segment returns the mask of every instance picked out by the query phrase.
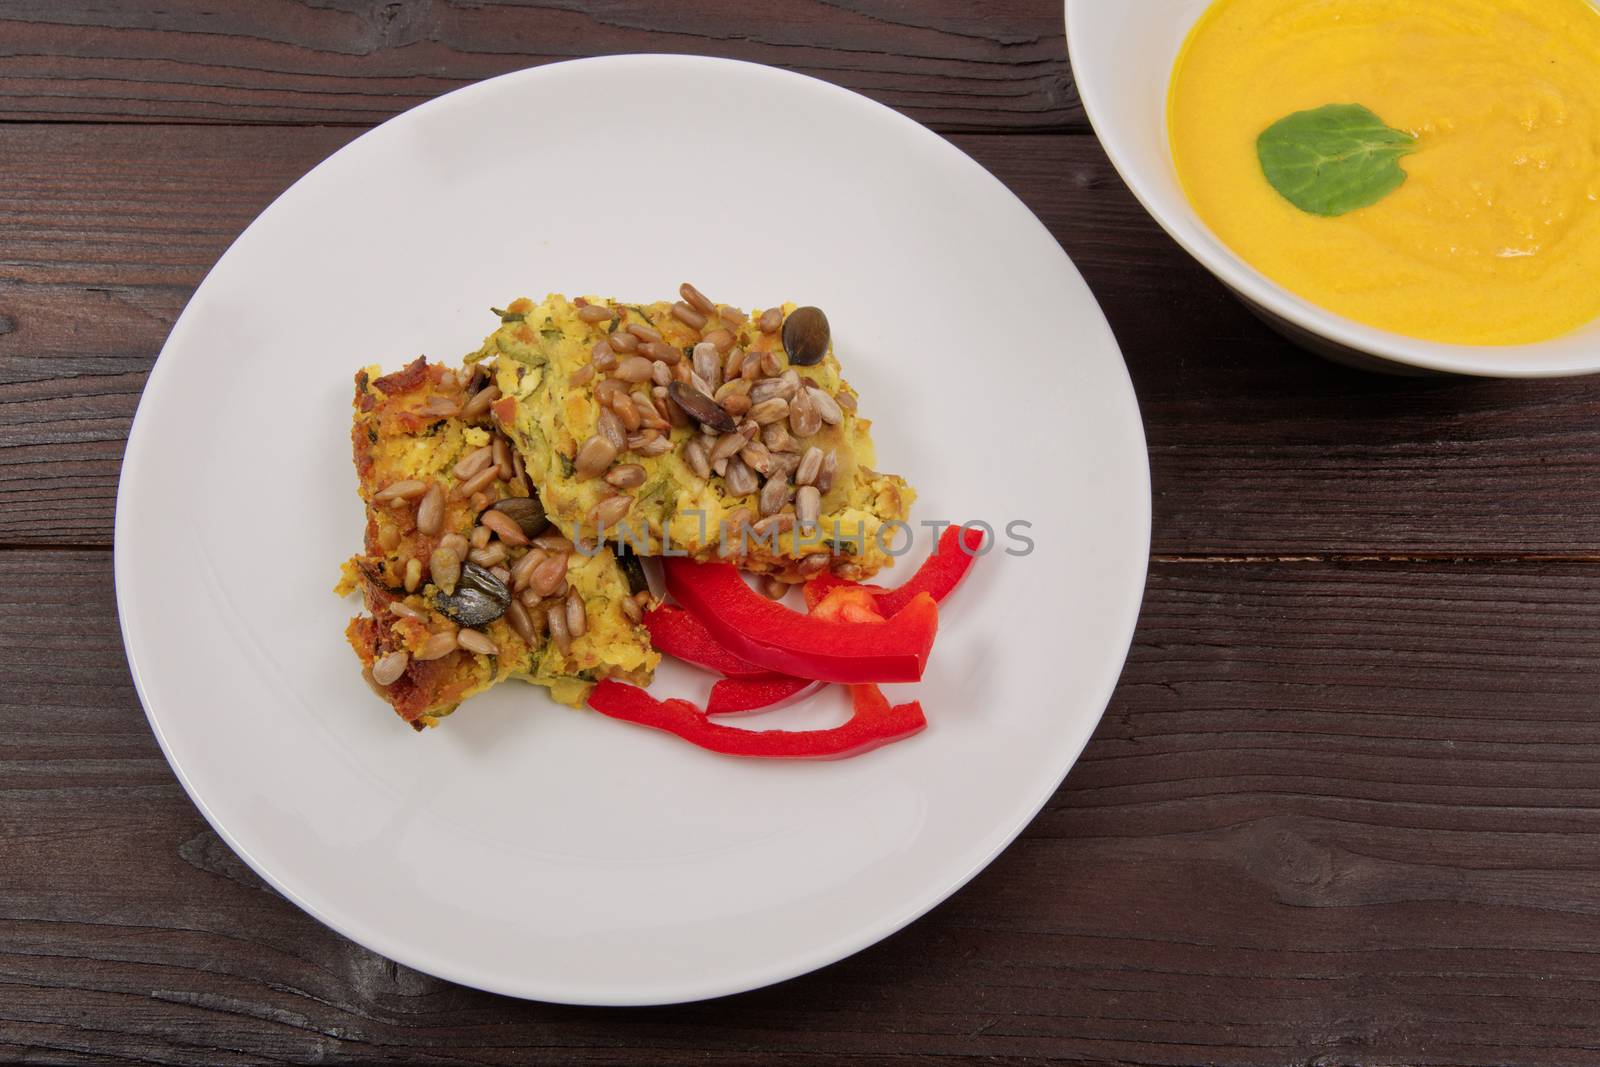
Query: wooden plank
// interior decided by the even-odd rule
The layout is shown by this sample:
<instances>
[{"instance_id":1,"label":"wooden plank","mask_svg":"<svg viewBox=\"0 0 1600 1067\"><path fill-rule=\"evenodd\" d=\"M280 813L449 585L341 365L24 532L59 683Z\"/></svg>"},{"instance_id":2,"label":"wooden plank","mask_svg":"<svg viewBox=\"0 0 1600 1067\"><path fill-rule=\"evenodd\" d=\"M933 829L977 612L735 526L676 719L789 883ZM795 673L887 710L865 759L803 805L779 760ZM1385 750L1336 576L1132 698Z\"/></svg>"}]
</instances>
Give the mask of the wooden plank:
<instances>
[{"instance_id":1,"label":"wooden plank","mask_svg":"<svg viewBox=\"0 0 1600 1067\"><path fill-rule=\"evenodd\" d=\"M371 124L460 86L503 73L553 61L598 55L653 52L704 54L782 66L857 90L940 129L1083 129L1085 125L1069 72L1060 3L1031 0L992 0L981 5L952 0L908 4L870 0L792 0L756 10L733 0L682 0L669 4L475 3L468 0L310 3L305 0L182 0L153 7L78 0L13 0L0 9L0 120L161 121Z\"/></svg>"},{"instance_id":2,"label":"wooden plank","mask_svg":"<svg viewBox=\"0 0 1600 1067\"><path fill-rule=\"evenodd\" d=\"M957 897L892 939L821 973L725 1001L670 1009L602 1012L518 1003L450 985L388 963L333 935L263 886L202 823L164 764L132 695L115 624L108 553L12 550L0 555L0 721L7 738L0 762L0 1055L87 1063L111 1058L173 1063L372 1060L502 1063L533 1056L559 1063L748 1063L757 1057L818 1066L854 1053L894 1064L931 1064L962 1055L1001 1062L1543 1064L1592 1063L1600 977L1600 651L1597 565L1157 564L1123 686L1078 768L1022 838Z\"/></svg>"},{"instance_id":3,"label":"wooden plank","mask_svg":"<svg viewBox=\"0 0 1600 1067\"><path fill-rule=\"evenodd\" d=\"M1036 211L1082 269L1121 339L1143 406L1152 453L1157 553L1229 556L1303 554L1545 554L1600 557L1600 509L1592 458L1600 452L1600 378L1539 382L1395 379L1345 370L1301 353L1258 322L1160 231L1125 191L1092 137L960 136L955 142L997 173ZM119 451L148 366L189 293L236 233L288 183L359 132L353 129L107 126L0 126L0 223L8 237L0 256L0 534L0 543L109 542Z\"/></svg>"}]
</instances>

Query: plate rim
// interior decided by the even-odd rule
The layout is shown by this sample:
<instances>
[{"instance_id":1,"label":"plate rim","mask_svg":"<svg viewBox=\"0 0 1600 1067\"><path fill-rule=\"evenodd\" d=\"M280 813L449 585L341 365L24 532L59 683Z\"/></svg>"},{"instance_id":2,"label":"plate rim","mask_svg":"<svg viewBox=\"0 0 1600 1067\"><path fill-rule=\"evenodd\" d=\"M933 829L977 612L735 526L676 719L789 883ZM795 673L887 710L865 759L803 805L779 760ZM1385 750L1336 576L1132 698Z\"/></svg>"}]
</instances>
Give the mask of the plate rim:
<instances>
[{"instance_id":1,"label":"plate rim","mask_svg":"<svg viewBox=\"0 0 1600 1067\"><path fill-rule=\"evenodd\" d=\"M1066 251L1033 210L992 172L937 132L881 102L825 80L780 67L743 60L683 53L629 53L571 59L522 68L456 88L388 118L330 153L284 189L243 228L206 273L184 305L151 368L129 430L119 473L113 532L113 571L120 635L136 694L167 764L207 824L254 873L299 909L332 931L371 952L437 978L490 993L546 1003L603 1007L628 1007L693 1003L756 990L816 971L864 950L905 928L962 889L1009 847L1045 806L1078 761L1104 715L1125 668L1141 613L1148 576L1153 506L1148 446L1141 412L1122 349L1098 299ZM471 972L366 925L360 917L317 906L267 868L222 821L193 786L188 771L176 757L149 696L128 624L126 570L134 565L123 545L131 520L126 502L138 495L151 419L147 417L146 395L165 386L173 362L164 358L186 331L195 304L211 278L235 253L239 245L291 192L367 138L408 117L513 82L534 81L552 71L576 65L634 67L644 63L678 67L690 76L703 67L741 68L747 75L785 80L844 99L897 123L911 135L936 137L963 165L973 168L1031 219L1093 302L1121 372L1117 390L1128 407L1138 455L1137 513L1130 516L1140 548L1128 598L1132 608L1116 645L1117 668L1090 694L1094 721L1051 785L1022 805L1014 825L1005 826L979 860L953 878L930 884L930 890L907 898L907 905L769 966L716 981L685 979L666 992L627 986L608 996L573 996L542 982L507 984Z\"/></svg>"}]
</instances>

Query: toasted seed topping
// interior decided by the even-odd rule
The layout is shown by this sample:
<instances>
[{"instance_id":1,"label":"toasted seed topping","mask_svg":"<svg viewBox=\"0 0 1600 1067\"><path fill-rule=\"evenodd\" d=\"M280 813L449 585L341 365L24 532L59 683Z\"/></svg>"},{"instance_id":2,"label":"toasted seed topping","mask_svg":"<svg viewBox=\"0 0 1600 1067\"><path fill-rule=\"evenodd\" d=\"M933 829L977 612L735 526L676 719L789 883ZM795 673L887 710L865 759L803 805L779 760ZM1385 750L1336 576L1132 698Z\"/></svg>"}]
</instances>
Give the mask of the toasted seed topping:
<instances>
[{"instance_id":1,"label":"toasted seed topping","mask_svg":"<svg viewBox=\"0 0 1600 1067\"><path fill-rule=\"evenodd\" d=\"M442 528L445 498L442 486L435 483L422 498L418 506L416 524L418 532L428 536L436 535Z\"/></svg>"},{"instance_id":2,"label":"toasted seed topping","mask_svg":"<svg viewBox=\"0 0 1600 1067\"><path fill-rule=\"evenodd\" d=\"M709 428L725 433L734 431L737 425L732 417L707 394L697 389L674 381L666 388L671 400L688 415Z\"/></svg>"},{"instance_id":3,"label":"toasted seed topping","mask_svg":"<svg viewBox=\"0 0 1600 1067\"><path fill-rule=\"evenodd\" d=\"M720 401L720 405L731 417L738 418L746 414L751 409L751 401L747 395L739 394L732 394Z\"/></svg>"},{"instance_id":4,"label":"toasted seed topping","mask_svg":"<svg viewBox=\"0 0 1600 1067\"><path fill-rule=\"evenodd\" d=\"M386 522L380 520L378 528L377 539L379 546L386 551L391 551L398 546L402 537L398 528Z\"/></svg>"},{"instance_id":5,"label":"toasted seed topping","mask_svg":"<svg viewBox=\"0 0 1600 1067\"><path fill-rule=\"evenodd\" d=\"M407 479L393 483L373 496L374 502L392 503L402 500L412 500L423 496L429 489L429 484L419 480Z\"/></svg>"},{"instance_id":6,"label":"toasted seed topping","mask_svg":"<svg viewBox=\"0 0 1600 1067\"><path fill-rule=\"evenodd\" d=\"M590 511L589 520L591 525L612 527L621 522L632 508L633 498L627 495L617 495L601 501Z\"/></svg>"},{"instance_id":7,"label":"toasted seed topping","mask_svg":"<svg viewBox=\"0 0 1600 1067\"><path fill-rule=\"evenodd\" d=\"M694 439L686 443L683 452L685 461L696 476L702 479L709 479L712 474L706 449L700 439ZM642 476L643 472L641 467L641 485L643 480Z\"/></svg>"},{"instance_id":8,"label":"toasted seed topping","mask_svg":"<svg viewBox=\"0 0 1600 1067\"><path fill-rule=\"evenodd\" d=\"M578 388L586 385L596 377L596 366L592 363L586 363L567 377L569 387Z\"/></svg>"},{"instance_id":9,"label":"toasted seed topping","mask_svg":"<svg viewBox=\"0 0 1600 1067\"><path fill-rule=\"evenodd\" d=\"M447 594L453 594L460 575L461 565L461 557L451 549L441 545L433 550L430 556L428 568L431 582Z\"/></svg>"},{"instance_id":10,"label":"toasted seed topping","mask_svg":"<svg viewBox=\"0 0 1600 1067\"><path fill-rule=\"evenodd\" d=\"M520 526L511 516L496 510L487 510L479 517L482 524L487 527L507 546L522 546L527 544L529 539Z\"/></svg>"},{"instance_id":11,"label":"toasted seed topping","mask_svg":"<svg viewBox=\"0 0 1600 1067\"><path fill-rule=\"evenodd\" d=\"M781 396L772 396L755 402L749 411L749 418L761 426L779 422L787 417L789 413L789 402Z\"/></svg>"},{"instance_id":12,"label":"toasted seed topping","mask_svg":"<svg viewBox=\"0 0 1600 1067\"><path fill-rule=\"evenodd\" d=\"M719 310L718 314L723 321L735 326L740 325L748 320L748 315L740 309L732 306L722 306Z\"/></svg>"},{"instance_id":13,"label":"toasted seed topping","mask_svg":"<svg viewBox=\"0 0 1600 1067\"><path fill-rule=\"evenodd\" d=\"M629 395L618 393L612 397L611 407L625 430L631 432L638 430L641 424L641 416L637 406Z\"/></svg>"},{"instance_id":14,"label":"toasted seed topping","mask_svg":"<svg viewBox=\"0 0 1600 1067\"><path fill-rule=\"evenodd\" d=\"M632 333L626 330L619 330L610 335L606 343L616 352L624 354L635 352L641 340Z\"/></svg>"},{"instance_id":15,"label":"toasted seed topping","mask_svg":"<svg viewBox=\"0 0 1600 1067\"><path fill-rule=\"evenodd\" d=\"M511 451L509 443L503 436L496 434L491 442L492 457L497 468L500 479L508 481L514 476L514 468L511 462Z\"/></svg>"},{"instance_id":16,"label":"toasted seed topping","mask_svg":"<svg viewBox=\"0 0 1600 1067\"><path fill-rule=\"evenodd\" d=\"M499 501L492 506L491 511L502 513L512 519L528 539L541 533L550 525L541 502L535 495L527 497L510 497Z\"/></svg>"},{"instance_id":17,"label":"toasted seed topping","mask_svg":"<svg viewBox=\"0 0 1600 1067\"><path fill-rule=\"evenodd\" d=\"M574 473L579 482L602 475L611 465L618 455L618 448L605 436L597 433L585 440L579 448L574 463Z\"/></svg>"},{"instance_id":18,"label":"toasted seed topping","mask_svg":"<svg viewBox=\"0 0 1600 1067\"><path fill-rule=\"evenodd\" d=\"M769 334L776 332L783 323L784 316L781 307L775 307L765 310L758 321L758 326L761 332Z\"/></svg>"},{"instance_id":19,"label":"toasted seed topping","mask_svg":"<svg viewBox=\"0 0 1600 1067\"><path fill-rule=\"evenodd\" d=\"M461 405L451 398L440 395L432 395L427 398L417 410L418 413L428 416L453 417L461 413Z\"/></svg>"},{"instance_id":20,"label":"toasted seed topping","mask_svg":"<svg viewBox=\"0 0 1600 1067\"><path fill-rule=\"evenodd\" d=\"M771 536L775 531L780 534L792 529L796 523L796 516L791 512L785 511L765 517L759 520L752 526L751 531L755 536L766 539Z\"/></svg>"},{"instance_id":21,"label":"toasted seed topping","mask_svg":"<svg viewBox=\"0 0 1600 1067\"><path fill-rule=\"evenodd\" d=\"M470 498L472 494L485 489L499 477L499 470L497 466L491 465L473 477L457 485L454 492L457 497L463 499Z\"/></svg>"},{"instance_id":22,"label":"toasted seed topping","mask_svg":"<svg viewBox=\"0 0 1600 1067\"><path fill-rule=\"evenodd\" d=\"M822 450L818 447L811 445L802 456L795 474L796 485L805 486L813 485L821 469L823 458Z\"/></svg>"},{"instance_id":23,"label":"toasted seed topping","mask_svg":"<svg viewBox=\"0 0 1600 1067\"><path fill-rule=\"evenodd\" d=\"M777 397L787 401L798 393L798 383L790 381L786 376L761 380L753 385L749 394L753 403L759 404Z\"/></svg>"},{"instance_id":24,"label":"toasted seed topping","mask_svg":"<svg viewBox=\"0 0 1600 1067\"><path fill-rule=\"evenodd\" d=\"M492 447L487 445L468 454L453 467L452 472L456 478L464 480L469 478L478 473L493 462Z\"/></svg>"},{"instance_id":25,"label":"toasted seed topping","mask_svg":"<svg viewBox=\"0 0 1600 1067\"><path fill-rule=\"evenodd\" d=\"M675 319L694 330L700 330L705 326L708 320L707 316L687 303L681 301L674 304L671 309L671 313Z\"/></svg>"},{"instance_id":26,"label":"toasted seed topping","mask_svg":"<svg viewBox=\"0 0 1600 1067\"><path fill-rule=\"evenodd\" d=\"M562 653L566 654L570 649L572 637L568 627L564 605L552 605L546 610L545 615L551 640Z\"/></svg>"},{"instance_id":27,"label":"toasted seed topping","mask_svg":"<svg viewBox=\"0 0 1600 1067\"><path fill-rule=\"evenodd\" d=\"M831 337L829 324L825 314L817 307L805 306L797 309L787 317L783 325L782 344L791 364L802 366L814 365L822 361L828 349Z\"/></svg>"},{"instance_id":28,"label":"toasted seed topping","mask_svg":"<svg viewBox=\"0 0 1600 1067\"><path fill-rule=\"evenodd\" d=\"M779 352L769 350L761 354L760 363L762 373L768 376L778 375L783 369L783 357Z\"/></svg>"},{"instance_id":29,"label":"toasted seed topping","mask_svg":"<svg viewBox=\"0 0 1600 1067\"><path fill-rule=\"evenodd\" d=\"M736 457L729 459L725 476L725 483L728 492L737 496L741 496L756 492L759 487L759 482L756 475L742 460Z\"/></svg>"},{"instance_id":30,"label":"toasted seed topping","mask_svg":"<svg viewBox=\"0 0 1600 1067\"><path fill-rule=\"evenodd\" d=\"M404 587L408 593L416 590L420 583L422 568L421 561L414 557L407 561L404 569L403 580Z\"/></svg>"},{"instance_id":31,"label":"toasted seed topping","mask_svg":"<svg viewBox=\"0 0 1600 1067\"><path fill-rule=\"evenodd\" d=\"M414 658L419 661L429 661L438 659L455 651L459 647L455 632L435 633L427 638L414 654Z\"/></svg>"},{"instance_id":32,"label":"toasted seed topping","mask_svg":"<svg viewBox=\"0 0 1600 1067\"><path fill-rule=\"evenodd\" d=\"M665 386L674 380L673 368L669 364L662 362L655 362L652 368L652 380L656 385Z\"/></svg>"},{"instance_id":33,"label":"toasted seed topping","mask_svg":"<svg viewBox=\"0 0 1600 1067\"><path fill-rule=\"evenodd\" d=\"M820 493L814 484L800 487L796 494L795 503L795 509L798 521L803 528L808 528L814 526L820 518Z\"/></svg>"},{"instance_id":34,"label":"toasted seed topping","mask_svg":"<svg viewBox=\"0 0 1600 1067\"><path fill-rule=\"evenodd\" d=\"M739 454L740 458L748 467L762 475L771 475L776 468L772 454L761 441L751 441Z\"/></svg>"},{"instance_id":35,"label":"toasted seed topping","mask_svg":"<svg viewBox=\"0 0 1600 1067\"><path fill-rule=\"evenodd\" d=\"M639 355L669 364L676 364L682 360L682 353L677 347L660 340L643 342L639 349Z\"/></svg>"},{"instance_id":36,"label":"toasted seed topping","mask_svg":"<svg viewBox=\"0 0 1600 1067\"><path fill-rule=\"evenodd\" d=\"M653 372L652 361L644 355L633 355L622 359L613 373L615 377L625 382L634 383L649 381Z\"/></svg>"},{"instance_id":37,"label":"toasted seed topping","mask_svg":"<svg viewBox=\"0 0 1600 1067\"><path fill-rule=\"evenodd\" d=\"M542 550L534 548L524 554L511 569L509 586L519 591L527 587L537 567L548 559L548 555Z\"/></svg>"},{"instance_id":38,"label":"toasted seed topping","mask_svg":"<svg viewBox=\"0 0 1600 1067\"><path fill-rule=\"evenodd\" d=\"M797 568L798 573L807 577L814 576L827 568L830 559L826 553L816 553L805 557L798 563Z\"/></svg>"},{"instance_id":39,"label":"toasted seed topping","mask_svg":"<svg viewBox=\"0 0 1600 1067\"><path fill-rule=\"evenodd\" d=\"M662 341L662 335L652 327L638 323L629 323L625 329L641 342Z\"/></svg>"},{"instance_id":40,"label":"toasted seed topping","mask_svg":"<svg viewBox=\"0 0 1600 1067\"><path fill-rule=\"evenodd\" d=\"M372 678L378 685L386 687L391 685L403 675L410 661L410 655L402 649L387 654L374 662L372 668Z\"/></svg>"},{"instance_id":41,"label":"toasted seed topping","mask_svg":"<svg viewBox=\"0 0 1600 1067\"><path fill-rule=\"evenodd\" d=\"M402 601L397 599L391 601L388 606L388 610L397 616L420 619L425 618L424 614Z\"/></svg>"},{"instance_id":42,"label":"toasted seed topping","mask_svg":"<svg viewBox=\"0 0 1600 1067\"><path fill-rule=\"evenodd\" d=\"M565 617L570 635L574 638L582 637L587 631L586 607L582 598L574 589L567 596L565 607Z\"/></svg>"},{"instance_id":43,"label":"toasted seed topping","mask_svg":"<svg viewBox=\"0 0 1600 1067\"><path fill-rule=\"evenodd\" d=\"M503 543L492 543L486 547L471 550L468 554L468 560L482 568L487 568L499 565L509 559L509 552L507 546Z\"/></svg>"},{"instance_id":44,"label":"toasted seed topping","mask_svg":"<svg viewBox=\"0 0 1600 1067\"><path fill-rule=\"evenodd\" d=\"M501 397L501 391L496 385L490 384L476 392L461 409L461 416L466 419L473 419L481 416L487 412L492 404Z\"/></svg>"},{"instance_id":45,"label":"toasted seed topping","mask_svg":"<svg viewBox=\"0 0 1600 1067\"><path fill-rule=\"evenodd\" d=\"M643 610L634 597L625 597L620 600L619 605L625 616L633 623L640 623L643 618Z\"/></svg>"},{"instance_id":46,"label":"toasted seed topping","mask_svg":"<svg viewBox=\"0 0 1600 1067\"><path fill-rule=\"evenodd\" d=\"M552 595L566 579L568 556L564 551L550 556L536 566L529 578L528 586L538 595L542 597Z\"/></svg>"},{"instance_id":47,"label":"toasted seed topping","mask_svg":"<svg viewBox=\"0 0 1600 1067\"><path fill-rule=\"evenodd\" d=\"M686 303L707 317L717 313L717 306L691 283L685 282L679 286L679 294Z\"/></svg>"},{"instance_id":48,"label":"toasted seed topping","mask_svg":"<svg viewBox=\"0 0 1600 1067\"><path fill-rule=\"evenodd\" d=\"M589 304L578 309L577 316L580 320L589 323L609 322L615 315L611 308L604 305L594 304Z\"/></svg>"},{"instance_id":49,"label":"toasted seed topping","mask_svg":"<svg viewBox=\"0 0 1600 1067\"><path fill-rule=\"evenodd\" d=\"M602 408L597 417L597 433L606 440L619 452L625 447L626 429L615 411L609 408Z\"/></svg>"},{"instance_id":50,"label":"toasted seed topping","mask_svg":"<svg viewBox=\"0 0 1600 1067\"><path fill-rule=\"evenodd\" d=\"M741 548L753 516L751 509L742 506L729 513L721 525L721 541L719 545L719 555L725 558L736 554Z\"/></svg>"},{"instance_id":51,"label":"toasted seed topping","mask_svg":"<svg viewBox=\"0 0 1600 1067\"><path fill-rule=\"evenodd\" d=\"M590 364L599 372L608 372L614 369L618 362L618 354L607 341L601 341L595 345L591 352Z\"/></svg>"},{"instance_id":52,"label":"toasted seed topping","mask_svg":"<svg viewBox=\"0 0 1600 1067\"><path fill-rule=\"evenodd\" d=\"M483 548L487 546L492 535L491 531L487 528L482 526L477 526L471 532L469 540L469 544L472 549Z\"/></svg>"},{"instance_id":53,"label":"toasted seed topping","mask_svg":"<svg viewBox=\"0 0 1600 1067\"><path fill-rule=\"evenodd\" d=\"M789 426L794 435L803 439L818 433L822 425L822 419L808 391L801 389L790 402L789 417Z\"/></svg>"},{"instance_id":54,"label":"toasted seed topping","mask_svg":"<svg viewBox=\"0 0 1600 1067\"><path fill-rule=\"evenodd\" d=\"M710 344L721 360L734 346L736 338L732 332L724 328L719 328L704 333L702 343Z\"/></svg>"},{"instance_id":55,"label":"toasted seed topping","mask_svg":"<svg viewBox=\"0 0 1600 1067\"><path fill-rule=\"evenodd\" d=\"M517 600L513 600L508 606L506 614L506 619L513 630L527 645L532 646L538 644L538 636L531 617L524 604Z\"/></svg>"},{"instance_id":56,"label":"toasted seed topping","mask_svg":"<svg viewBox=\"0 0 1600 1067\"><path fill-rule=\"evenodd\" d=\"M469 628L461 628L456 635L457 641L460 647L472 653L486 655L498 655L498 648L490 638L480 631Z\"/></svg>"},{"instance_id":57,"label":"toasted seed topping","mask_svg":"<svg viewBox=\"0 0 1600 1067\"><path fill-rule=\"evenodd\" d=\"M692 356L692 368L694 373L704 384L703 388L708 393L714 393L721 383L722 375L722 359L716 346L707 340L694 345Z\"/></svg>"},{"instance_id":58,"label":"toasted seed topping","mask_svg":"<svg viewBox=\"0 0 1600 1067\"><path fill-rule=\"evenodd\" d=\"M745 352L743 348L736 345L728 350L725 355L723 372L724 380L730 382L741 376L745 358Z\"/></svg>"},{"instance_id":59,"label":"toasted seed topping","mask_svg":"<svg viewBox=\"0 0 1600 1067\"><path fill-rule=\"evenodd\" d=\"M708 457L709 463L714 464L733 456L743 449L748 442L746 438L740 433L729 433L721 437L713 448Z\"/></svg>"},{"instance_id":60,"label":"toasted seed topping","mask_svg":"<svg viewBox=\"0 0 1600 1067\"><path fill-rule=\"evenodd\" d=\"M836 451L830 449L826 454L823 460L820 471L814 483L821 493L826 493L831 489L837 469L838 460Z\"/></svg>"},{"instance_id":61,"label":"toasted seed topping","mask_svg":"<svg viewBox=\"0 0 1600 1067\"><path fill-rule=\"evenodd\" d=\"M764 516L774 515L788 504L789 486L787 475L778 472L768 479L762 488L758 501L760 513Z\"/></svg>"},{"instance_id":62,"label":"toasted seed topping","mask_svg":"<svg viewBox=\"0 0 1600 1067\"><path fill-rule=\"evenodd\" d=\"M633 450L639 456L645 458L652 458L664 455L672 451L673 446L669 437L660 436L641 445Z\"/></svg>"},{"instance_id":63,"label":"toasted seed topping","mask_svg":"<svg viewBox=\"0 0 1600 1067\"><path fill-rule=\"evenodd\" d=\"M646 472L643 466L636 463L631 463L618 466L609 471L605 476L605 482L619 489L628 489L637 488L643 485L646 479Z\"/></svg>"},{"instance_id":64,"label":"toasted seed topping","mask_svg":"<svg viewBox=\"0 0 1600 1067\"><path fill-rule=\"evenodd\" d=\"M805 391L816 408L821 420L828 425L838 425L842 423L844 415L843 410L834 397L823 390L814 386L807 386Z\"/></svg>"}]
</instances>

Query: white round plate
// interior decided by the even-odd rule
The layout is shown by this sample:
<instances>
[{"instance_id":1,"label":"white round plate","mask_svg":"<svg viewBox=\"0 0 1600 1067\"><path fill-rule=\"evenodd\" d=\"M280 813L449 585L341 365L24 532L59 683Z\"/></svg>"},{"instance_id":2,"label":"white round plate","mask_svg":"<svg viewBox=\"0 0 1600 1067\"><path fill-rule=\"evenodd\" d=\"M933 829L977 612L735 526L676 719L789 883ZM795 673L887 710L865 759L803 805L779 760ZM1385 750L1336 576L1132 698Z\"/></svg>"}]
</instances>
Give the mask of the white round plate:
<instances>
[{"instance_id":1,"label":"white round plate","mask_svg":"<svg viewBox=\"0 0 1600 1067\"><path fill-rule=\"evenodd\" d=\"M524 998L592 1004L666 1003L730 994L804 973L868 946L931 908L989 863L1048 799L1090 735L1118 679L1141 599L1149 535L1148 471L1138 410L1118 348L1090 292L1050 234L1002 184L948 143L893 111L823 82L760 66L689 57L626 56L556 64L499 77L429 102L366 134L314 169L262 214L220 260L182 315L149 379L129 441L116 512L116 580L123 633L139 694L171 765L210 823L255 870L314 917L377 952L443 978ZM417 736L366 688L341 632L358 605L329 591L363 530L348 442L353 373L364 364L459 358L497 324L487 307L552 291L657 300L688 278L713 298L748 307L789 299L826 308L844 369L874 422L881 468L906 474L921 492L913 519L984 519L998 526L1028 521L1031 554L986 556L947 604L929 671L914 690L931 722L920 736L855 759L824 763L747 762L706 753L667 735L556 705L533 687L509 684L469 702L439 728ZM779 715L786 726L842 716L842 702L827 698ZM663 670L657 689L705 694L706 681L684 668Z\"/></svg>"}]
</instances>

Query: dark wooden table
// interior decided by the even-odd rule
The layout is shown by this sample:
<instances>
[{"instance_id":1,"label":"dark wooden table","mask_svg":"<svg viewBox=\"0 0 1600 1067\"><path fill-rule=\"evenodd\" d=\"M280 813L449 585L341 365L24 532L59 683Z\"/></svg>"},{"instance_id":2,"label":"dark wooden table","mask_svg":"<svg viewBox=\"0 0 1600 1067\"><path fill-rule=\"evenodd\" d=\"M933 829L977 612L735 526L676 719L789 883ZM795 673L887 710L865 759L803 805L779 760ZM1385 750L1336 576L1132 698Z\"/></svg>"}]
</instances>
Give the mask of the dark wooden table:
<instances>
[{"instance_id":1,"label":"dark wooden table","mask_svg":"<svg viewBox=\"0 0 1600 1067\"><path fill-rule=\"evenodd\" d=\"M0 0L0 727L0 1060L214 1064L263 1061L640 1062L944 1063L953 1058L1145 1064L1544 1064L1600 1061L1600 473L1600 379L1531 383L1383 379L1304 356L1256 322L1141 213L1088 131L1070 79L1057 0L547 2L292 0ZM1088 277L1124 347L1148 424L1155 497L1154 553L1142 622L1119 690L1083 760L1024 836L970 886L902 934L822 972L722 1002L649 1010L583 1010L498 999L395 966L328 931L268 889L209 830L164 763L133 693L117 628L110 551L119 457L147 370L188 295L237 233L292 180L371 124L469 81L548 60L622 51L699 51L791 67L866 93L939 130L1006 181L1043 219Z\"/></svg>"}]
</instances>

